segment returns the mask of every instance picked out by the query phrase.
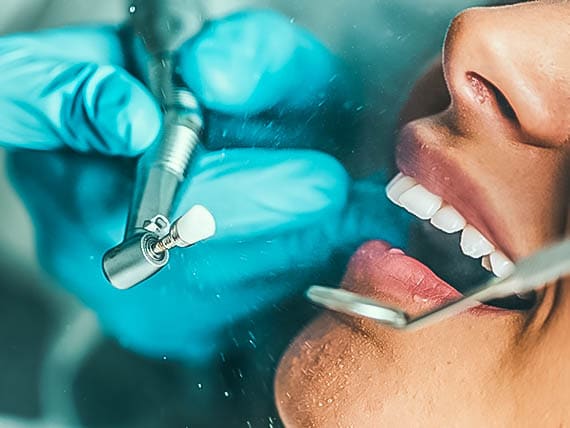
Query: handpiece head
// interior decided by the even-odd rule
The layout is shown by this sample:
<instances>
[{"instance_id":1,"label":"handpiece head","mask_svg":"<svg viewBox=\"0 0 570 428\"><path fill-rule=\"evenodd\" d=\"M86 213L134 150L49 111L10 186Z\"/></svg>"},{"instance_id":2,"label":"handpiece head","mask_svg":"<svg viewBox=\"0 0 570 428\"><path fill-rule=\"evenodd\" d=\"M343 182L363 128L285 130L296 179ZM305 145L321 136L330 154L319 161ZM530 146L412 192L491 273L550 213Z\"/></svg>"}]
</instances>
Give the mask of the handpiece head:
<instances>
[{"instance_id":1,"label":"handpiece head","mask_svg":"<svg viewBox=\"0 0 570 428\"><path fill-rule=\"evenodd\" d=\"M128 289L152 276L160 270L168 263L169 257L169 252L158 253L153 250L159 240L158 236L151 232L140 232L135 234L107 252L103 258L103 271L108 281L116 288L124 290Z\"/></svg>"},{"instance_id":2,"label":"handpiece head","mask_svg":"<svg viewBox=\"0 0 570 428\"><path fill-rule=\"evenodd\" d=\"M216 228L215 220L212 214L203 205L195 205L171 226L162 224L160 220L168 222L159 215L149 223L148 229L134 234L117 246L108 251L103 258L103 271L108 281L116 288L124 290L132 287L147 279L159 271L168 263L169 257L168 250L174 247L188 247L213 236Z\"/></svg>"}]
</instances>

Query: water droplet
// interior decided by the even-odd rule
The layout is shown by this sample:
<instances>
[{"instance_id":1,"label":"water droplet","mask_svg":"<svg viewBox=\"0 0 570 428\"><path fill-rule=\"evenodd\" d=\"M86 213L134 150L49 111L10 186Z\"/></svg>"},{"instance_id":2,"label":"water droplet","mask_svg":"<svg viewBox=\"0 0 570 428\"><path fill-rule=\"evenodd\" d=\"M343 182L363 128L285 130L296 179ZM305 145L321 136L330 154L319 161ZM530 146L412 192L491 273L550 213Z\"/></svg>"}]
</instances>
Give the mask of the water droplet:
<instances>
[{"instance_id":1,"label":"water droplet","mask_svg":"<svg viewBox=\"0 0 570 428\"><path fill-rule=\"evenodd\" d=\"M162 358L163 360L167 360L167 356L163 356Z\"/></svg>"},{"instance_id":2,"label":"water droplet","mask_svg":"<svg viewBox=\"0 0 570 428\"><path fill-rule=\"evenodd\" d=\"M203 387L204 386L200 383L197 384L198 389L200 389L200 391Z\"/></svg>"},{"instance_id":3,"label":"water droplet","mask_svg":"<svg viewBox=\"0 0 570 428\"><path fill-rule=\"evenodd\" d=\"M293 17L290 18L290 23L293 24L295 22L295 18Z\"/></svg>"},{"instance_id":4,"label":"water droplet","mask_svg":"<svg viewBox=\"0 0 570 428\"><path fill-rule=\"evenodd\" d=\"M414 294L413 297L412 296L414 302L419 303L426 303L430 300L428 298L421 296L417 294Z\"/></svg>"},{"instance_id":5,"label":"water droplet","mask_svg":"<svg viewBox=\"0 0 570 428\"><path fill-rule=\"evenodd\" d=\"M227 391L224 391L224 395L225 397L229 397L230 395L231 394Z\"/></svg>"},{"instance_id":6,"label":"water droplet","mask_svg":"<svg viewBox=\"0 0 570 428\"><path fill-rule=\"evenodd\" d=\"M134 13L136 12L136 6L132 5L129 8L129 13L133 14Z\"/></svg>"}]
</instances>

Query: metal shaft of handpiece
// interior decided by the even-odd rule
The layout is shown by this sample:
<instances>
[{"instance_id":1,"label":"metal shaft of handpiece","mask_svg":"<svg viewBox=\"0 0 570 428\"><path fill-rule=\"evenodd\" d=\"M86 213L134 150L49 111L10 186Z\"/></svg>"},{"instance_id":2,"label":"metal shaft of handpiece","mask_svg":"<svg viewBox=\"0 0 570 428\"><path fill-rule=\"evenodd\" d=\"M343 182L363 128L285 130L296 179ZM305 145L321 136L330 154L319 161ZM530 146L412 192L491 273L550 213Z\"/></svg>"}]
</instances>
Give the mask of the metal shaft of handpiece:
<instances>
[{"instance_id":1,"label":"metal shaft of handpiece","mask_svg":"<svg viewBox=\"0 0 570 428\"><path fill-rule=\"evenodd\" d=\"M163 131L161 137L145 154L139 161L133 198L127 224L126 237L145 227L148 221L158 215L168 218L175 205L178 191L187 174L192 156L200 140L203 124L201 109L193 93L183 85L176 81L175 73L174 54L183 42L197 34L201 27L202 17L201 2L196 0L134 0L131 7L132 12L131 19L134 34L145 49L147 57L146 72L149 87L161 105L164 113Z\"/></svg>"}]
</instances>

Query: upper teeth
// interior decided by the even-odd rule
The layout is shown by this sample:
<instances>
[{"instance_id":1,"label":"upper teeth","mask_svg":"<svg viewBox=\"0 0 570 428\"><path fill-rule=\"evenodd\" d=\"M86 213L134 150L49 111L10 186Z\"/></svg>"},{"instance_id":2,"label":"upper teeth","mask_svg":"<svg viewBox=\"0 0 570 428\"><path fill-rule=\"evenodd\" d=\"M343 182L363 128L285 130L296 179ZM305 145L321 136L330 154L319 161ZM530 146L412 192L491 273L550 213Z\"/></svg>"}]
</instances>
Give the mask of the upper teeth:
<instances>
[{"instance_id":1,"label":"upper teeth","mask_svg":"<svg viewBox=\"0 0 570 428\"><path fill-rule=\"evenodd\" d=\"M494 250L493 245L476 229L470 225L466 225L461 235L461 241L460 245L463 253L473 258L477 258L491 254Z\"/></svg>"},{"instance_id":2,"label":"upper teeth","mask_svg":"<svg viewBox=\"0 0 570 428\"><path fill-rule=\"evenodd\" d=\"M492 269L496 276L501 277L509 275L513 271L514 267L513 262L508 259L504 254L498 251L494 251L490 256L490 262Z\"/></svg>"},{"instance_id":3,"label":"upper teeth","mask_svg":"<svg viewBox=\"0 0 570 428\"><path fill-rule=\"evenodd\" d=\"M413 178L399 173L388 185L386 190L387 196L390 200L421 219L426 220L430 219L432 225L446 233L454 233L462 230L461 241L461 249L464 254L474 258L483 257L482 265L492 271L496 276L501 277L510 273L515 265L503 253L495 249L491 243L472 225L468 225L462 215L450 205L445 203L442 198L430 192Z\"/></svg>"},{"instance_id":4,"label":"upper teeth","mask_svg":"<svg viewBox=\"0 0 570 428\"><path fill-rule=\"evenodd\" d=\"M430 223L437 228L447 233L453 233L457 232L461 230L466 226L466 222L459 212L449 205L445 205L437 211L431 219Z\"/></svg>"},{"instance_id":5,"label":"upper teeth","mask_svg":"<svg viewBox=\"0 0 570 428\"><path fill-rule=\"evenodd\" d=\"M442 204L442 199L430 192L421 185L417 184L399 196L399 200L400 204L411 213L424 220L430 219L439 209Z\"/></svg>"}]
</instances>

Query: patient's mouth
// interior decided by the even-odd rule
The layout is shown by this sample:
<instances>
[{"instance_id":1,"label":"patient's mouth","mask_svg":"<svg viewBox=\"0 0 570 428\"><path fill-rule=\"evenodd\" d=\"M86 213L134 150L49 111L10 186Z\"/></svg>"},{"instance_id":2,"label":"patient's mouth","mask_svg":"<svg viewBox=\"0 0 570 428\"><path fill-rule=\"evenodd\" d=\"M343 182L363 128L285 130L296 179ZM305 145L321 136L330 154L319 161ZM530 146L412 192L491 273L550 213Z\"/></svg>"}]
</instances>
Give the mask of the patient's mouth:
<instances>
[{"instance_id":1,"label":"patient's mouth","mask_svg":"<svg viewBox=\"0 0 570 428\"><path fill-rule=\"evenodd\" d=\"M460 247L464 255L477 259L481 259L481 265L498 277L504 277L511 273L514 266L513 262L507 258L503 252L495 248L487 238L473 226L468 224L463 216L452 206L443 201L441 197L430 192L413 178L400 173L387 185L387 195L390 200L422 220L429 220L434 227L445 233L456 233L461 231Z\"/></svg>"},{"instance_id":2,"label":"patient's mouth","mask_svg":"<svg viewBox=\"0 0 570 428\"><path fill-rule=\"evenodd\" d=\"M442 279L435 277L442 283L463 293L468 292L474 287L491 278L490 273L485 274L483 268L498 278L512 273L514 265L511 260L476 228L468 223L463 215L451 205L445 202L441 197L430 192L413 178L400 173L388 184L386 191L389 199L421 220L421 224L416 224L407 258L413 260L419 265L425 264L432 275L439 275ZM529 310L535 302L535 295L497 300L488 303L499 308L517 310ZM459 248L464 256L460 255ZM408 267L413 266L408 262Z\"/></svg>"}]
</instances>

